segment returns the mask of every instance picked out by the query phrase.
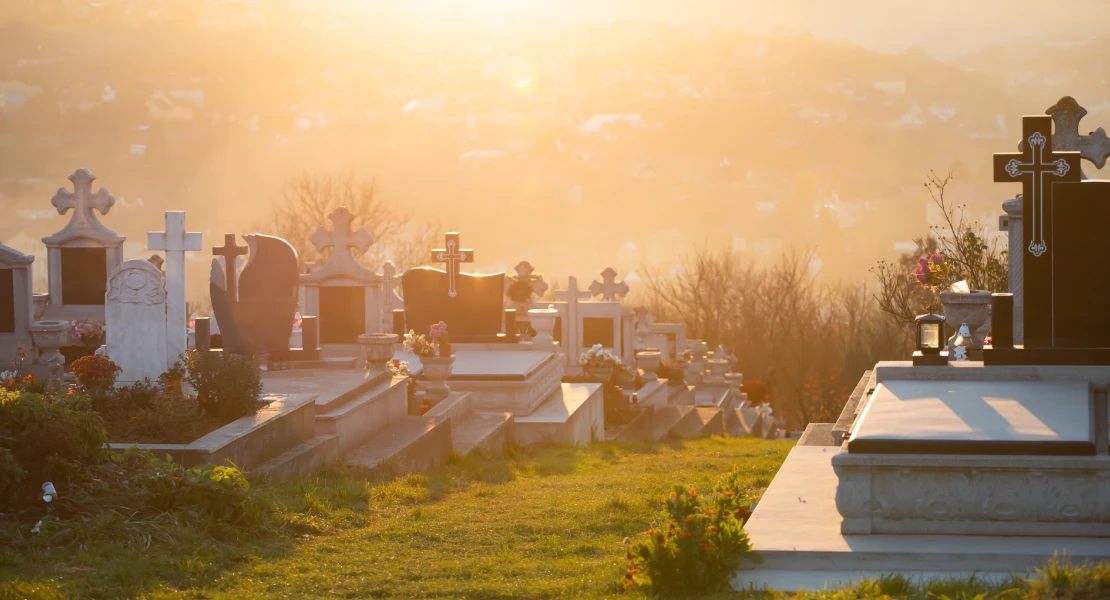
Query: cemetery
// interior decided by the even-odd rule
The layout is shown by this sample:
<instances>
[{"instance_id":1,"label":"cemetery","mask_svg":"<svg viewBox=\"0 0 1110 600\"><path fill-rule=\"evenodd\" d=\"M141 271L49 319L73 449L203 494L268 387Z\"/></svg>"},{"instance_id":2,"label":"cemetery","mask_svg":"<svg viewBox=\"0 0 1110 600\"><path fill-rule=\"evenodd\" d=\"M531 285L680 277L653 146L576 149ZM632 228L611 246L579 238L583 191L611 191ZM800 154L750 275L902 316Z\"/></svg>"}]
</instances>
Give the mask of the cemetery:
<instances>
[{"instance_id":1,"label":"cemetery","mask_svg":"<svg viewBox=\"0 0 1110 600\"><path fill-rule=\"evenodd\" d=\"M494 547L484 526L495 503L500 526L530 528L555 541L514 533L521 568L538 569L563 531L582 553L552 567L566 581L593 555L615 555L625 537L627 565L611 574L613 585L667 594L760 588L812 590L896 574L920 583L948 577L999 585L1060 555L1078 563L1110 561L1110 416L1110 322L1100 302L1110 284L1100 217L1110 208L1110 182L1085 179L1081 161L1103 166L1110 149L1076 129L1086 110L1067 97L1040 115L1024 117L1020 151L994 154L994 181L1021 184L1019 196L1002 204L1009 237L1008 291L978 290L963 280L936 290L944 314L917 317L915 354L869 367L833 422L812 422L795 436L745 380L735 353L629 302L630 287L613 267L557 290L526 260L507 273L467 273L483 243L450 231L421 265L404 270L360 260L376 239L345 207L336 208L310 239L325 260L301 266L289 241L263 232L227 232L221 246L188 228L185 211L165 211L163 230L146 235L150 260L122 260L123 237L109 229L115 197L82 167L50 201L67 225L47 238L49 293L33 293L30 256L0 245L0 362L0 416L0 515L27 551L51 553L33 538L66 531L73 519L96 522L93 506L142 496L140 508L169 540L181 533L161 520L176 510L202 516L214 543L231 544L237 524L256 535L234 547L245 556L267 556L247 566L250 577L220 583L237 594L270 596L281 561L305 560L284 536L295 530L322 555L364 551L344 530L363 528L377 546L366 551L379 569L396 554L428 569L427 579L391 575L359 589L353 579L318 583L354 595L468 594L451 582L472 577L500 581L478 557L471 568L428 563L430 548L404 543L460 519L448 537ZM188 314L185 269L186 253L210 258L209 315ZM603 584L570 590L554 580L538 582L538 597L607 593ZM201 569L168 585L208 585L224 574ZM157 575L117 583L128 595L158 585ZM664 548L698 569L673 575ZM923 280L946 268L941 256L921 262ZM702 463L685 481L671 475ZM477 595L511 594L495 585Z\"/></svg>"}]
</instances>

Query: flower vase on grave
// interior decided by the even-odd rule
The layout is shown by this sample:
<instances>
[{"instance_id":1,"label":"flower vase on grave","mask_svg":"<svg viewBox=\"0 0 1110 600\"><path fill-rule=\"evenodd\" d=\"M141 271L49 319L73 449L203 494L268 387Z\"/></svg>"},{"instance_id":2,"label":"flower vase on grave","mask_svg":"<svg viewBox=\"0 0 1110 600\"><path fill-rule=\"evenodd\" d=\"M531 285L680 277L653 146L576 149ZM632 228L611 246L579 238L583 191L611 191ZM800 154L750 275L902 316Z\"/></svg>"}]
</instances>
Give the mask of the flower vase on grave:
<instances>
[{"instance_id":1,"label":"flower vase on grave","mask_svg":"<svg viewBox=\"0 0 1110 600\"><path fill-rule=\"evenodd\" d=\"M638 368L643 371L644 379L649 381L658 379L656 372L660 365L662 357L662 353L658 351L645 350L636 353L636 360Z\"/></svg>"},{"instance_id":2,"label":"flower vase on grave","mask_svg":"<svg viewBox=\"0 0 1110 600\"><path fill-rule=\"evenodd\" d=\"M449 357L453 356L452 347L450 342L442 341L437 344L438 346L439 357Z\"/></svg>"},{"instance_id":3,"label":"flower vase on grave","mask_svg":"<svg viewBox=\"0 0 1110 600\"><path fill-rule=\"evenodd\" d=\"M454 356L424 356L420 357L423 367L423 375L427 382L425 392L433 407L448 396L450 389L446 382L453 370Z\"/></svg>"},{"instance_id":4,"label":"flower vase on grave","mask_svg":"<svg viewBox=\"0 0 1110 600\"><path fill-rule=\"evenodd\" d=\"M360 334L357 339L365 354L367 363L367 368L374 372L386 371L389 361L393 358L398 337L396 334L373 333L369 334Z\"/></svg>"},{"instance_id":5,"label":"flower vase on grave","mask_svg":"<svg viewBox=\"0 0 1110 600\"><path fill-rule=\"evenodd\" d=\"M612 366L591 366L587 365L585 369L589 377L603 383L609 382L612 378L615 368Z\"/></svg>"},{"instance_id":6,"label":"flower vase on grave","mask_svg":"<svg viewBox=\"0 0 1110 600\"><path fill-rule=\"evenodd\" d=\"M961 324L966 324L970 333L966 347L969 352L981 351L984 345L985 337L990 325L990 307L993 295L988 291L974 290L966 293L949 291L941 292L940 299L944 309L944 316L948 326L953 333L947 343L949 352L953 352L958 332Z\"/></svg>"},{"instance_id":7,"label":"flower vase on grave","mask_svg":"<svg viewBox=\"0 0 1110 600\"><path fill-rule=\"evenodd\" d=\"M531 327L535 332L532 342L533 349L542 350L555 350L555 344L553 335L558 311L550 305L545 309L532 309L528 310L528 316Z\"/></svg>"},{"instance_id":8,"label":"flower vase on grave","mask_svg":"<svg viewBox=\"0 0 1110 600\"><path fill-rule=\"evenodd\" d=\"M65 359L59 350L69 341L70 322L60 320L47 320L32 323L29 327L35 349L35 363L47 366L51 381L60 382L63 376Z\"/></svg>"}]
</instances>

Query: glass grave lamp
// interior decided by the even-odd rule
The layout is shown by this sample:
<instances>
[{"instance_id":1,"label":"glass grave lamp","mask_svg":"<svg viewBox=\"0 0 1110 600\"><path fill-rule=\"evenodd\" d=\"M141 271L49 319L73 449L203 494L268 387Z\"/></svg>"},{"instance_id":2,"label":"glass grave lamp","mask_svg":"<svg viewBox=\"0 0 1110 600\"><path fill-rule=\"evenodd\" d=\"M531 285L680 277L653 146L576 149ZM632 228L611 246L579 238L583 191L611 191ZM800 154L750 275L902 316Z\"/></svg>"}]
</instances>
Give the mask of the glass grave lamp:
<instances>
[{"instance_id":1,"label":"glass grave lamp","mask_svg":"<svg viewBox=\"0 0 1110 600\"><path fill-rule=\"evenodd\" d=\"M915 366L935 366L946 365L948 361L947 352L941 352L946 342L945 320L943 316L932 314L926 314L915 317L917 331L916 350L913 356L913 362Z\"/></svg>"}]
</instances>

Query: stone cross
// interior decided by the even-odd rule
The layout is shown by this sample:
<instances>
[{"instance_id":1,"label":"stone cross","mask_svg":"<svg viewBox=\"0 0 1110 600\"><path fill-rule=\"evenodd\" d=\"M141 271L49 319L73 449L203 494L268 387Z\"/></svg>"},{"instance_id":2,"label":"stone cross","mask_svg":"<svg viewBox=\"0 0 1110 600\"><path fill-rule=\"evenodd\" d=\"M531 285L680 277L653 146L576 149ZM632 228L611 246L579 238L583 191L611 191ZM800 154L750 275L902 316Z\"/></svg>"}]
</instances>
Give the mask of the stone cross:
<instances>
[{"instance_id":1,"label":"stone cross","mask_svg":"<svg viewBox=\"0 0 1110 600\"><path fill-rule=\"evenodd\" d=\"M593 296L601 295L603 301L616 301L617 296L626 296L630 290L628 285L623 281L619 282L615 282L617 273L613 268L609 267L604 270L601 274L603 282L593 281L588 289Z\"/></svg>"},{"instance_id":2,"label":"stone cross","mask_svg":"<svg viewBox=\"0 0 1110 600\"><path fill-rule=\"evenodd\" d=\"M432 249L432 261L445 263L446 270L448 277L448 296L452 298L457 297L456 284L456 279L459 273L461 263L471 263L474 259L473 249L460 249L460 234L456 232L446 233L445 249Z\"/></svg>"},{"instance_id":3,"label":"stone cross","mask_svg":"<svg viewBox=\"0 0 1110 600\"><path fill-rule=\"evenodd\" d=\"M531 264L526 261L521 261L514 269L518 280L529 281L535 271ZM529 282L533 293L537 296L541 296L549 289L549 285L544 280L541 275L538 279ZM505 285L508 287L509 283Z\"/></svg>"},{"instance_id":4,"label":"stone cross","mask_svg":"<svg viewBox=\"0 0 1110 600\"><path fill-rule=\"evenodd\" d=\"M592 295L587 291L579 291L576 277L570 276L568 281L566 290L558 290L554 291L554 298L566 301L566 308L562 326L566 333L562 338L562 347L568 360L574 360L580 347L578 320L578 299L588 299Z\"/></svg>"},{"instance_id":5,"label":"stone cross","mask_svg":"<svg viewBox=\"0 0 1110 600\"><path fill-rule=\"evenodd\" d=\"M322 252L328 248L332 248L332 253L327 263L323 268L330 271L347 272L363 268L355 259L350 250L354 250L361 254L367 250L374 242L375 238L364 226L353 232L349 229L354 216L346 207L340 206L327 217L333 222L333 229L330 233L321 225L310 239L318 251Z\"/></svg>"},{"instance_id":6,"label":"stone cross","mask_svg":"<svg viewBox=\"0 0 1110 600\"><path fill-rule=\"evenodd\" d=\"M1051 200L1052 183L1059 181L1080 181L1079 162L1080 152L1053 152L1051 138L1052 117L1039 115L1023 117L1023 151L1019 153L998 153L994 155L994 182L1022 181L1023 189L1026 239L1030 240L1026 249L1035 257L1040 257L1046 252L1044 203ZM1045 177L1050 177L1049 185L1045 186Z\"/></svg>"},{"instance_id":7,"label":"stone cross","mask_svg":"<svg viewBox=\"0 0 1110 600\"><path fill-rule=\"evenodd\" d=\"M248 247L236 245L234 233L225 234L225 239L224 246L219 248L215 247L212 250L213 255L224 257L225 284L224 286L229 303L234 303L238 301L237 284L237 272L238 266L237 257L248 254Z\"/></svg>"},{"instance_id":8,"label":"stone cross","mask_svg":"<svg viewBox=\"0 0 1110 600\"><path fill-rule=\"evenodd\" d=\"M96 193L92 193L92 183L97 177L84 168L80 168L67 178L73 183L74 191L70 192L64 188L59 188L51 200L51 204L55 207L59 214L63 215L72 208L73 214L65 229L84 230L108 230L98 220L92 209L99 211L102 215L106 215L114 204L116 199L102 186Z\"/></svg>"},{"instance_id":9,"label":"stone cross","mask_svg":"<svg viewBox=\"0 0 1110 600\"><path fill-rule=\"evenodd\" d=\"M181 211L165 211L165 232L148 232L147 237L148 250L165 251L166 308L167 314L167 340L168 359L175 360L187 351L187 326L185 276L185 251L200 251L202 247L202 234L198 232L185 232L185 213Z\"/></svg>"},{"instance_id":10,"label":"stone cross","mask_svg":"<svg viewBox=\"0 0 1110 600\"><path fill-rule=\"evenodd\" d=\"M1058 150L1065 151L1076 151L1080 152L1081 157L1089 161L1099 169L1104 167L1107 159L1110 155L1110 138L1102 127L1085 136L1079 134L1079 122L1089 112L1079 105L1075 99L1069 96L1064 96L1054 105L1046 110L1046 114L1051 116L1054 123L1053 143ZM1085 174L1081 179L1086 179Z\"/></svg>"}]
</instances>

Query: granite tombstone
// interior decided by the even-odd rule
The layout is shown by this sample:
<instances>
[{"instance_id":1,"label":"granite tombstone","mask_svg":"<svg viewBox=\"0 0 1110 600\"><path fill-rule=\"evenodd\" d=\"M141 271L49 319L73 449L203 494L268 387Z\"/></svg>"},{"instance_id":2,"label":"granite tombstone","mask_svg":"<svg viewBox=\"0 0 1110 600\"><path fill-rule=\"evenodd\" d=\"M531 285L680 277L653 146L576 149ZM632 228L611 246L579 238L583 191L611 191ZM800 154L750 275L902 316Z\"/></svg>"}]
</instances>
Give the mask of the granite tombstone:
<instances>
[{"instance_id":1,"label":"granite tombstone","mask_svg":"<svg viewBox=\"0 0 1110 600\"><path fill-rule=\"evenodd\" d=\"M223 337L225 349L251 357L258 353L285 354L289 351L289 340L293 330L298 301L298 268L296 252L290 244L281 238L256 234L244 236L249 247L249 259L238 279L238 299L232 300L233 274L225 273L217 261L213 262L213 280L210 286L214 311Z\"/></svg>"},{"instance_id":2,"label":"granite tombstone","mask_svg":"<svg viewBox=\"0 0 1110 600\"><path fill-rule=\"evenodd\" d=\"M443 320L448 326L452 342L481 342L504 341L501 336L505 273L482 275L459 273L453 277L445 271L426 267L418 267L405 272L401 278L404 299L406 327L419 333L427 333L431 325ZM455 295L449 294L453 282Z\"/></svg>"}]
</instances>

